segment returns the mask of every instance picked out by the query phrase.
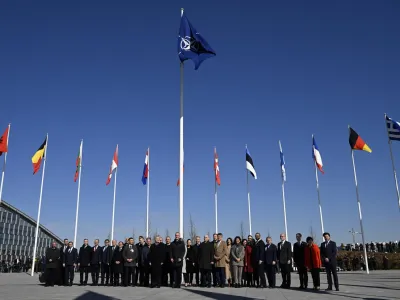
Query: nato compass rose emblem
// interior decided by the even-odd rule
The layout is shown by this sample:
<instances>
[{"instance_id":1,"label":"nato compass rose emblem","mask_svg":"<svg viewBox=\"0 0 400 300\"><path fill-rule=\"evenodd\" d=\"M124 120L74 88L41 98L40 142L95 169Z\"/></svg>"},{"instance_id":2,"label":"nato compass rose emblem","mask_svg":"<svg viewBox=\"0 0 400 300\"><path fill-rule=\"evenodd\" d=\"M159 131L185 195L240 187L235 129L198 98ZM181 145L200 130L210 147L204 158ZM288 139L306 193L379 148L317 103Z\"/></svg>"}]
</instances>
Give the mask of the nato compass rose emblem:
<instances>
[{"instance_id":1,"label":"nato compass rose emblem","mask_svg":"<svg viewBox=\"0 0 400 300\"><path fill-rule=\"evenodd\" d=\"M193 52L198 54L207 52L201 44L200 42L196 40L193 36L187 36L183 37L179 37L181 38L180 44L180 47L182 51L188 51Z\"/></svg>"}]
</instances>

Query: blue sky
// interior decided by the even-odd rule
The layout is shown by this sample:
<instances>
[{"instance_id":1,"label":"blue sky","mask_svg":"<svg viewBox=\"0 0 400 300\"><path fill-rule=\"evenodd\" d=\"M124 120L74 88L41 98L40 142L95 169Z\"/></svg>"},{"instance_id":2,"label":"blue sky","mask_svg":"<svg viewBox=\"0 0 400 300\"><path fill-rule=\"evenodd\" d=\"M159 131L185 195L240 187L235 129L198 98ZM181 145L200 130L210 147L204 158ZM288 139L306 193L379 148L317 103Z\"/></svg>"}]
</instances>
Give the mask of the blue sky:
<instances>
[{"instance_id":1,"label":"blue sky","mask_svg":"<svg viewBox=\"0 0 400 300\"><path fill-rule=\"evenodd\" d=\"M151 148L151 192L150 205L151 227L164 235L167 228L171 234L179 228L179 191L176 186L179 170L179 63L176 46L180 17L180 8L184 5L188 18L217 52L217 56L205 61L196 72L191 61L185 62L185 187L184 225L187 232L190 213L200 234L214 231L214 202L213 146L218 149L222 183L219 189L219 227L226 237L239 234L241 220L248 231L245 159L245 143L250 149L259 179L250 181L253 225L253 232L260 231L264 238L269 231L276 242L284 228L278 139L282 141L287 171L286 198L289 239L298 231L308 236L311 226L318 235L320 230L314 167L311 155L311 134L315 134L327 174L319 177L325 228L337 242L351 242L351 235L347 232L353 227L359 231L359 224L347 126L351 124L372 149L373 153L355 152L366 240L396 240L400 222L383 113L400 120L398 87L400 62L399 21L400 4L394 1L356 1L328 3L317 1L265 2L246 4L242 1L190 3L186 1L109 2L103 1L70 1L66 3L50 1L5 1L0 11L1 56L0 88L1 108L0 129L12 123L3 198L36 219L41 175L32 176L31 157L49 132L48 153L42 207L41 222L61 237L73 238L77 187L73 180L80 139L84 138L84 148L78 240L107 237L110 231L113 186L105 184L115 146L119 144L119 168L117 182L115 237L121 239L135 232L137 236L145 231L146 188L140 183L146 148ZM400 170L400 144L393 144L396 165Z\"/></svg>"}]
</instances>

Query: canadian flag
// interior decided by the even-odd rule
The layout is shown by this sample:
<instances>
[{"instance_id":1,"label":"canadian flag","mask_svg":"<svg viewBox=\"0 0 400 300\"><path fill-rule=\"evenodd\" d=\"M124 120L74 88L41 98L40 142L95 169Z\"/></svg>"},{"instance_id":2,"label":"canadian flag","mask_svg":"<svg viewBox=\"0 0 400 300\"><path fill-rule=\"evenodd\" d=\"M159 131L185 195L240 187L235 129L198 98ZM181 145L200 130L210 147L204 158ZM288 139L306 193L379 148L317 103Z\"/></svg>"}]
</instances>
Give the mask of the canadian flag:
<instances>
[{"instance_id":1,"label":"canadian flag","mask_svg":"<svg viewBox=\"0 0 400 300\"><path fill-rule=\"evenodd\" d=\"M112 162L108 176L106 183L107 186L110 182L112 177L113 172L118 166L118 144L114 153L114 154Z\"/></svg>"}]
</instances>

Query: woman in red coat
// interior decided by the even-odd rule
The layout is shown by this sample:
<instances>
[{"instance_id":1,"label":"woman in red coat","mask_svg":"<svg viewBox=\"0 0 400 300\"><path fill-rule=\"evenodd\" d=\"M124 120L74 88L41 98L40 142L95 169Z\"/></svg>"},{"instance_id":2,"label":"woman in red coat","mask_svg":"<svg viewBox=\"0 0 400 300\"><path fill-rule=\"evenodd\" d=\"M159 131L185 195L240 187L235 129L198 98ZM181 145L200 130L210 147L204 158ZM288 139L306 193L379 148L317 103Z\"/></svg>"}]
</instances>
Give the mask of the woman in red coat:
<instances>
[{"instance_id":1,"label":"woman in red coat","mask_svg":"<svg viewBox=\"0 0 400 300\"><path fill-rule=\"evenodd\" d=\"M320 251L319 247L315 244L314 245L313 238L311 237L307 237L306 241L308 246L304 248L304 263L307 268L311 273L313 281L314 290L319 290L320 288L320 269L322 265L320 255Z\"/></svg>"},{"instance_id":2,"label":"woman in red coat","mask_svg":"<svg viewBox=\"0 0 400 300\"><path fill-rule=\"evenodd\" d=\"M244 275L245 280L245 284L248 287L254 286L253 273L252 259L253 241L251 236L249 236L247 242L246 240L242 241L244 242L243 244L245 247L244 267L245 277Z\"/></svg>"}]
</instances>

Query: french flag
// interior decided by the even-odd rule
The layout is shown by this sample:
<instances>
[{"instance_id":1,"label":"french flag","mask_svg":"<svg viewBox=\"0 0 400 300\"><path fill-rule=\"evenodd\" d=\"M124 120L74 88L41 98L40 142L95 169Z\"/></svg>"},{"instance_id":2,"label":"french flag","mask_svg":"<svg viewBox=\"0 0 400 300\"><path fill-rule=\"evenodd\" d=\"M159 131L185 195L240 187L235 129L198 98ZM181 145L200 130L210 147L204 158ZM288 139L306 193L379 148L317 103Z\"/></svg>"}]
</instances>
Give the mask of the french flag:
<instances>
[{"instance_id":1,"label":"french flag","mask_svg":"<svg viewBox=\"0 0 400 300\"><path fill-rule=\"evenodd\" d=\"M323 167L322 159L317 145L315 141L315 139L313 135L312 137L313 144L312 147L312 155L316 165L319 170L322 174L324 174Z\"/></svg>"},{"instance_id":2,"label":"french flag","mask_svg":"<svg viewBox=\"0 0 400 300\"><path fill-rule=\"evenodd\" d=\"M145 186L146 185L149 172L149 154L147 149L145 159L143 173L142 178L142 182Z\"/></svg>"}]
</instances>

